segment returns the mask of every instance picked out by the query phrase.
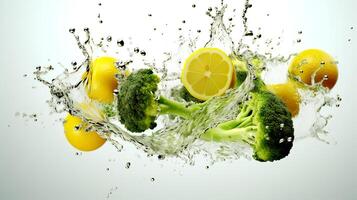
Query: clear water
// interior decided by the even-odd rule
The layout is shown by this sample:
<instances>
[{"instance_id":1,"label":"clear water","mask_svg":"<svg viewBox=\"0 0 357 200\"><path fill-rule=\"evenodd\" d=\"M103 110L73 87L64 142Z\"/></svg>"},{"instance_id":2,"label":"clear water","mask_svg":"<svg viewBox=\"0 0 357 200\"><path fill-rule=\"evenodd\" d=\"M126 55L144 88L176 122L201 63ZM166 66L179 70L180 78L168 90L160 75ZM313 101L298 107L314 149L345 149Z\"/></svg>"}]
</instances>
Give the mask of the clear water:
<instances>
[{"instance_id":1,"label":"clear water","mask_svg":"<svg viewBox=\"0 0 357 200\"><path fill-rule=\"evenodd\" d=\"M73 36L84 57L81 62L72 62L72 66L47 66L37 67L35 73L36 79L49 88L52 97L48 101L51 108L58 113L67 112L80 117L91 125L89 129L97 131L110 142L120 151L124 148L123 141L127 141L149 155L158 155L161 160L167 157L178 157L193 165L196 155L205 155L213 162L220 160L235 159L242 157L250 158L251 152L249 147L242 143L222 143L206 142L199 139L202 133L222 122L234 119L239 112L237 105L247 99L250 91L254 87L253 80L258 71L267 71L272 67L283 64L287 65L294 52L288 53L288 56L273 56L273 52L265 52L261 54L257 51L253 51L250 47L255 45L256 41L261 39L261 33L255 34L250 30L246 14L252 6L249 0L246 0L241 16L243 31L240 41L234 41L231 37L233 33L231 19L226 19L225 14L229 6L222 1L220 5L214 8L208 8L206 13L211 23L209 30L209 39L204 43L206 47L219 47L229 54L238 57L248 64L249 74L245 82L238 88L229 90L222 96L213 98L207 101L201 110L194 112L191 121L178 118L173 119L163 115L158 118L159 124L157 128L140 134L128 132L115 116L104 116L102 109L111 109L117 104L109 105L102 105L89 99L84 89L87 80L82 80L82 74L89 70L89 63L94 56L96 51L107 52L127 51L123 57L118 57L117 67L122 70L136 66L150 67L161 77L159 93L166 96L170 94L170 89L180 84L179 77L180 68L185 55L203 46L197 46L197 42L200 38L200 34L181 34L176 42L179 50L178 52L164 52L160 58L150 60L146 58L148 52L137 47L133 49L125 47L132 41L119 40L115 41L112 36L103 37L98 40L91 37L90 29L86 28L82 31L72 29L68 30ZM340 98L331 97L323 87L319 87L320 83L316 83L311 87L318 88L310 91L300 90L303 105L314 104L314 119L309 131L299 138L314 137L327 142L325 137L328 133L325 129L332 115L322 115L322 111L327 107L339 105ZM259 66L254 67L251 63L253 58L259 58L263 63ZM64 70L53 77L54 67ZM89 105L87 109L82 109L82 103ZM99 23L104 23L99 14ZM119 82L124 76L117 76ZM78 36L84 32L84 37ZM131 167L129 162L127 168Z\"/></svg>"}]
</instances>

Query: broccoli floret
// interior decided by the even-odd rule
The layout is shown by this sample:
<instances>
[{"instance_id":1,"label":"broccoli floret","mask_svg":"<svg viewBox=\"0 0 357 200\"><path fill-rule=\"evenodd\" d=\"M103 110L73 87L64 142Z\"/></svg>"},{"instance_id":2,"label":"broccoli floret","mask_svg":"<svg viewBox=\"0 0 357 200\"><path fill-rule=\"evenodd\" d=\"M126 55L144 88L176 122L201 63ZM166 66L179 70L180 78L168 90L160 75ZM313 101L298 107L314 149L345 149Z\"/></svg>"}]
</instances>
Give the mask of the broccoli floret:
<instances>
[{"instance_id":1,"label":"broccoli floret","mask_svg":"<svg viewBox=\"0 0 357 200\"><path fill-rule=\"evenodd\" d=\"M245 102L240 106L241 110L236 119L226 122L220 124L216 127L208 130L200 137L204 140L222 142L232 142L241 141L250 145L253 149L254 154L253 158L259 161L272 161L281 159L288 155L293 144L294 136L293 121L292 123L291 115L282 101L273 94L262 88L250 92L251 99Z\"/></svg>"},{"instance_id":2,"label":"broccoli floret","mask_svg":"<svg viewBox=\"0 0 357 200\"><path fill-rule=\"evenodd\" d=\"M191 113L201 108L202 105L198 104L188 105L174 101L162 96L157 97L156 93L160 80L158 76L154 74L151 69L142 69L129 75L124 81L119 84L118 97L118 109L120 121L129 131L136 132L142 132L150 128L151 129L155 128L157 124L154 122L159 114L167 114L176 115L188 119L191 117Z\"/></svg>"}]
</instances>

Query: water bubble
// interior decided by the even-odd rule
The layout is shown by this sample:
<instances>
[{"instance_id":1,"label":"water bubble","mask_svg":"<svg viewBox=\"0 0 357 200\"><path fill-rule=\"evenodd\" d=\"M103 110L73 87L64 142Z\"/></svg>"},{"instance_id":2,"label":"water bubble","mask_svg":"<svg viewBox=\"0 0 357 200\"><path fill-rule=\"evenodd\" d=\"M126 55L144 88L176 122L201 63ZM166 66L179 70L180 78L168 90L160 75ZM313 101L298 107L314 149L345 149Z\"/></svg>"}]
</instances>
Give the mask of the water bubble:
<instances>
[{"instance_id":1,"label":"water bubble","mask_svg":"<svg viewBox=\"0 0 357 200\"><path fill-rule=\"evenodd\" d=\"M112 41L112 37L110 36L107 37L107 42L111 42Z\"/></svg>"},{"instance_id":2,"label":"water bubble","mask_svg":"<svg viewBox=\"0 0 357 200\"><path fill-rule=\"evenodd\" d=\"M153 178L149 179L153 182L155 181L155 178Z\"/></svg>"},{"instance_id":3,"label":"water bubble","mask_svg":"<svg viewBox=\"0 0 357 200\"><path fill-rule=\"evenodd\" d=\"M143 50L141 50L140 53L143 57L144 56L146 55L146 52Z\"/></svg>"},{"instance_id":4,"label":"water bubble","mask_svg":"<svg viewBox=\"0 0 357 200\"><path fill-rule=\"evenodd\" d=\"M131 164L130 162L127 162L125 168L128 169L130 168Z\"/></svg>"},{"instance_id":5,"label":"water bubble","mask_svg":"<svg viewBox=\"0 0 357 200\"><path fill-rule=\"evenodd\" d=\"M283 143L285 141L282 137L279 141L279 143Z\"/></svg>"},{"instance_id":6,"label":"water bubble","mask_svg":"<svg viewBox=\"0 0 357 200\"><path fill-rule=\"evenodd\" d=\"M117 44L119 47L123 47L124 45L124 41L123 40L119 40L118 39Z\"/></svg>"},{"instance_id":7,"label":"water bubble","mask_svg":"<svg viewBox=\"0 0 357 200\"><path fill-rule=\"evenodd\" d=\"M75 126L74 127L74 131L77 131L81 128L79 127L81 126L77 125Z\"/></svg>"},{"instance_id":8,"label":"water bubble","mask_svg":"<svg viewBox=\"0 0 357 200\"><path fill-rule=\"evenodd\" d=\"M137 48L134 48L134 52L137 53L139 53L139 48L135 47Z\"/></svg>"},{"instance_id":9,"label":"water bubble","mask_svg":"<svg viewBox=\"0 0 357 200\"><path fill-rule=\"evenodd\" d=\"M283 129L285 125L282 123L281 122L280 126L281 131Z\"/></svg>"},{"instance_id":10,"label":"water bubble","mask_svg":"<svg viewBox=\"0 0 357 200\"><path fill-rule=\"evenodd\" d=\"M243 35L246 36L253 36L253 31L252 32L251 30L247 32Z\"/></svg>"}]
</instances>

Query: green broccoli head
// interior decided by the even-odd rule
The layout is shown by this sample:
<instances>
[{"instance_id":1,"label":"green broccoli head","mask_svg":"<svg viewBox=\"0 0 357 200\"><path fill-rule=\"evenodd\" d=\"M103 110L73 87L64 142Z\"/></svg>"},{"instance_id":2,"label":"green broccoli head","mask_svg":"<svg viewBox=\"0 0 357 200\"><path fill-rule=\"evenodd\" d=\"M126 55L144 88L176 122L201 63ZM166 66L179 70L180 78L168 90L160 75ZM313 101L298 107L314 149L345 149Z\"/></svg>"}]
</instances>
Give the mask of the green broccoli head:
<instances>
[{"instance_id":1,"label":"green broccoli head","mask_svg":"<svg viewBox=\"0 0 357 200\"><path fill-rule=\"evenodd\" d=\"M127 79L120 83L119 87L118 96L118 109L120 121L129 130L133 132L141 132L147 129L157 127L155 122L158 112L158 105L155 94L158 88L158 84L160 80L158 76L154 74L151 69L142 69L128 76Z\"/></svg>"},{"instance_id":2,"label":"green broccoli head","mask_svg":"<svg viewBox=\"0 0 357 200\"><path fill-rule=\"evenodd\" d=\"M279 160L283 158L288 155L293 144L294 134L293 124L290 113L287 109L284 103L273 94L267 91L261 91L252 95L257 95L256 100L257 105L256 110L257 112L254 121L257 126L257 133L254 138L254 142L252 143L254 150L254 159L262 161L270 161Z\"/></svg>"},{"instance_id":3,"label":"green broccoli head","mask_svg":"<svg viewBox=\"0 0 357 200\"><path fill-rule=\"evenodd\" d=\"M142 132L148 129L152 129L156 127L155 120L159 114L166 114L179 116L186 119L190 118L192 113L203 106L199 104L193 104L189 106L166 98L162 96L156 96L156 94L160 80L158 76L154 74L151 69L141 69L131 74L123 81L119 84L118 97L118 114L121 122L129 131L136 132Z\"/></svg>"},{"instance_id":4,"label":"green broccoli head","mask_svg":"<svg viewBox=\"0 0 357 200\"><path fill-rule=\"evenodd\" d=\"M236 86L239 87L245 80L248 75L248 71L242 70L244 71L236 71ZM263 81L260 77L255 77L254 82L253 80L254 84L254 87L252 91L257 91L265 87L265 83Z\"/></svg>"},{"instance_id":5,"label":"green broccoli head","mask_svg":"<svg viewBox=\"0 0 357 200\"><path fill-rule=\"evenodd\" d=\"M251 98L240 106L240 112L236 119L223 123L205 132L200 138L207 140L231 142L241 141L250 145L253 149L254 154L253 158L259 161L272 161L281 159L288 155L293 144L294 134L293 124L290 113L282 102L273 94L265 90L260 90L251 92Z\"/></svg>"}]
</instances>

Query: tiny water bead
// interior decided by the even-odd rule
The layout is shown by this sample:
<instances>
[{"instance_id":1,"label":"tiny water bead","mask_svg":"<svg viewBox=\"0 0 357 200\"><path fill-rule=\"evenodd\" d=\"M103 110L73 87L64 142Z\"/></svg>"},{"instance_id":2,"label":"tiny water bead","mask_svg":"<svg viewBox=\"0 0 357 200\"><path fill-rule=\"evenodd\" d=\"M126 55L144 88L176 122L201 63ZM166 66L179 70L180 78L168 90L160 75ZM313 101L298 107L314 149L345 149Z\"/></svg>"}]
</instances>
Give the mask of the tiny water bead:
<instances>
[{"instance_id":1,"label":"tiny water bead","mask_svg":"<svg viewBox=\"0 0 357 200\"><path fill-rule=\"evenodd\" d=\"M139 53L139 48L135 47L137 48L134 48L134 52L137 53Z\"/></svg>"},{"instance_id":2,"label":"tiny water bead","mask_svg":"<svg viewBox=\"0 0 357 200\"><path fill-rule=\"evenodd\" d=\"M107 42L111 42L112 41L112 37L110 36L107 37Z\"/></svg>"},{"instance_id":3,"label":"tiny water bead","mask_svg":"<svg viewBox=\"0 0 357 200\"><path fill-rule=\"evenodd\" d=\"M192 4L192 8L196 8L196 4Z\"/></svg>"},{"instance_id":4,"label":"tiny water bead","mask_svg":"<svg viewBox=\"0 0 357 200\"><path fill-rule=\"evenodd\" d=\"M119 40L118 39L117 44L119 47L123 47L124 45L125 44L123 40Z\"/></svg>"},{"instance_id":5,"label":"tiny water bead","mask_svg":"<svg viewBox=\"0 0 357 200\"><path fill-rule=\"evenodd\" d=\"M128 161L125 166L126 169L129 169L131 165L130 161L129 163Z\"/></svg>"},{"instance_id":6,"label":"tiny water bead","mask_svg":"<svg viewBox=\"0 0 357 200\"><path fill-rule=\"evenodd\" d=\"M150 179L152 183L153 182L155 181L155 178L152 178Z\"/></svg>"}]
</instances>

